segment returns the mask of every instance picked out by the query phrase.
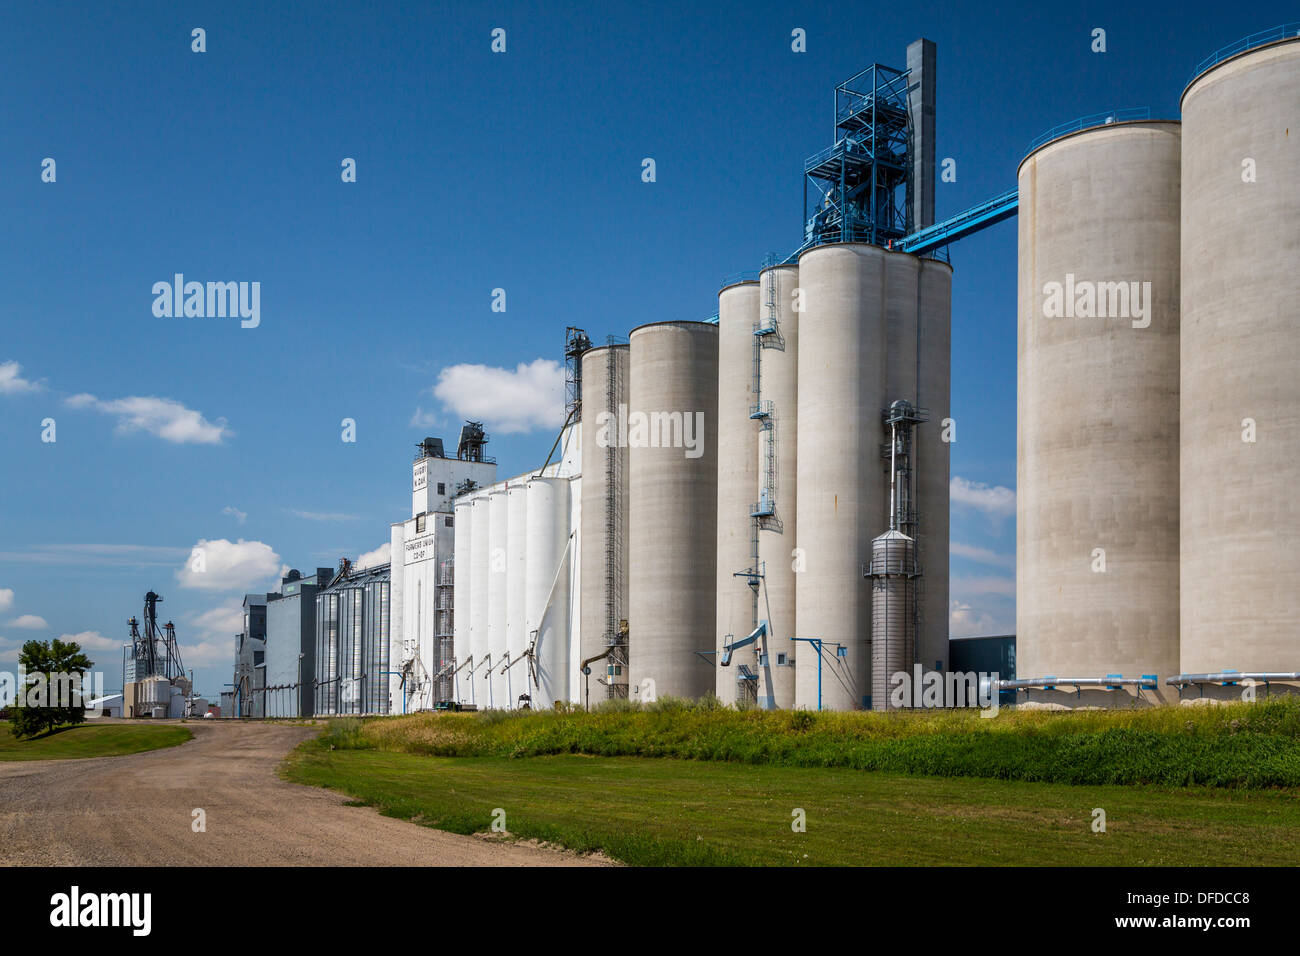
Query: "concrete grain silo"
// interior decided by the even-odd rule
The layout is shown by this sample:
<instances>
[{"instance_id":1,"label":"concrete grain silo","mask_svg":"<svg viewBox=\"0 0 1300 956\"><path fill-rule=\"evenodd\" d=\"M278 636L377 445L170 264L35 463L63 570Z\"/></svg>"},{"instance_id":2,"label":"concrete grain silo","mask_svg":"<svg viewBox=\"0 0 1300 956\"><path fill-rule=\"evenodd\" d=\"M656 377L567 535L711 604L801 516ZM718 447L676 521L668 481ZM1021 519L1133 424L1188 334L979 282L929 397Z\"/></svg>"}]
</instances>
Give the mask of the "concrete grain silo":
<instances>
[{"instance_id":1,"label":"concrete grain silo","mask_svg":"<svg viewBox=\"0 0 1300 956\"><path fill-rule=\"evenodd\" d=\"M628 538L628 448L619 442L619 418L625 414L629 396L629 346L617 344L590 349L582 355L583 402L581 428L580 589L580 658L572 662L575 672L582 662L602 654L617 635L620 621L628 616L627 542ZM622 664L615 665L619 672L610 674L608 658L592 663L590 676L579 675L578 699L585 704L589 694L592 705L610 696L627 697L627 668ZM612 696L609 687L600 680L614 681Z\"/></svg>"},{"instance_id":2,"label":"concrete grain silo","mask_svg":"<svg viewBox=\"0 0 1300 956\"><path fill-rule=\"evenodd\" d=\"M556 700L569 700L569 674L574 669L569 660L569 568L574 555L571 546L569 480L556 478L531 478L527 484L527 619L528 641L535 641L534 654L537 682L533 703L534 709L550 709ZM520 663L514 670L523 671L526 665Z\"/></svg>"},{"instance_id":3,"label":"concrete grain silo","mask_svg":"<svg viewBox=\"0 0 1300 956\"><path fill-rule=\"evenodd\" d=\"M820 646L802 639L796 651L796 707L830 709L859 709L871 699L871 584L862 576L870 561L871 542L889 529L888 438L883 418L887 406L900 400L927 410L932 420L918 426L911 500L901 521L902 532L915 538L925 600L907 638L911 653L929 669L947 657L947 453L940 445L941 421L948 409L950 267L944 264L866 244L848 243L817 246L800 256L798 279L805 311L799 316L797 360L797 473L798 571L795 578L798 637L822 642Z\"/></svg>"},{"instance_id":4,"label":"concrete grain silo","mask_svg":"<svg viewBox=\"0 0 1300 956\"><path fill-rule=\"evenodd\" d=\"M507 587L506 602L506 649L511 666L504 676L507 689L506 706L513 708L517 706L519 694L531 694L527 664L516 663L525 653L529 645L529 628L527 618L527 579L529 572L527 557L527 539L528 529L527 506L528 501L527 488L523 481L512 481L507 488L508 527L505 559Z\"/></svg>"},{"instance_id":5,"label":"concrete grain silo","mask_svg":"<svg viewBox=\"0 0 1300 956\"><path fill-rule=\"evenodd\" d=\"M508 543L509 515L507 492L503 486L499 486L488 494L490 519L489 523L487 609L487 650L491 660L488 705L501 710L509 706L505 676L500 673L507 649L507 606L509 581L506 557Z\"/></svg>"},{"instance_id":6,"label":"concrete grain silo","mask_svg":"<svg viewBox=\"0 0 1300 956\"><path fill-rule=\"evenodd\" d=\"M470 593L470 623L471 651L474 659L471 686L471 702L481 709L489 707L490 681L488 676L489 626L488 604L490 571L491 511L488 494L482 493L471 498Z\"/></svg>"},{"instance_id":7,"label":"concrete grain silo","mask_svg":"<svg viewBox=\"0 0 1300 956\"><path fill-rule=\"evenodd\" d=\"M1293 36L1206 65L1183 92L1181 277L1182 283L1181 394L1181 672L1193 674L1233 669L1245 672L1300 671L1300 511L1296 490L1300 485L1300 232L1300 39Z\"/></svg>"},{"instance_id":8,"label":"concrete grain silo","mask_svg":"<svg viewBox=\"0 0 1300 956\"><path fill-rule=\"evenodd\" d=\"M799 259L799 279L803 297L798 355L797 513L800 555L796 583L798 637L820 641L796 646L796 708L847 710L863 707L869 694L870 587L862 574L872 540L884 527L886 495L881 467L879 414L884 402L886 261L892 254L867 244L828 244L807 251Z\"/></svg>"},{"instance_id":9,"label":"concrete grain silo","mask_svg":"<svg viewBox=\"0 0 1300 956\"><path fill-rule=\"evenodd\" d=\"M1053 140L1029 153L1019 168L1019 228L1016 626L1018 671L1020 678L1172 675L1178 666L1179 578L1179 295L1180 126L1177 122L1141 121L1094 126Z\"/></svg>"},{"instance_id":10,"label":"concrete grain silo","mask_svg":"<svg viewBox=\"0 0 1300 956\"><path fill-rule=\"evenodd\" d=\"M473 550L472 529L473 506L469 498L456 499L454 507L454 567L453 626L455 667L460 668L473 652L471 627ZM470 669L467 665L457 673L453 682L456 699L461 702L471 702L472 680Z\"/></svg>"},{"instance_id":11,"label":"concrete grain silo","mask_svg":"<svg viewBox=\"0 0 1300 956\"><path fill-rule=\"evenodd\" d=\"M755 567L753 519L751 514L758 499L758 421L750 417L755 403L754 372L755 327L759 317L759 284L754 281L743 281L723 288L719 294L718 353L717 487L716 650L720 657L724 641L742 639L756 627L754 595L749 578L737 575ZM741 698L742 668L752 675L756 662L756 646L750 645L736 651L729 667L716 667L716 694L723 703L734 704ZM766 616L760 606L758 612L760 619Z\"/></svg>"},{"instance_id":12,"label":"concrete grain silo","mask_svg":"<svg viewBox=\"0 0 1300 956\"><path fill-rule=\"evenodd\" d=\"M758 699L760 707L790 708L794 706L795 662L801 647L790 639L796 635L794 549L798 546L797 529L798 356L799 315L794 308L800 273L796 265L779 265L763 271L759 279L761 326L774 330L761 338L760 399L766 404L756 454L759 494L756 501L766 492L774 509L775 522L765 522L759 531L759 560L764 575L759 616L769 621L769 632L759 646L765 657L758 665Z\"/></svg>"},{"instance_id":13,"label":"concrete grain silo","mask_svg":"<svg viewBox=\"0 0 1300 956\"><path fill-rule=\"evenodd\" d=\"M702 322L660 322L639 327L630 334L630 397L628 414L629 494L628 560L631 694L638 699L652 687L656 696L701 697L714 691L717 546L717 479L718 327Z\"/></svg>"}]
</instances>

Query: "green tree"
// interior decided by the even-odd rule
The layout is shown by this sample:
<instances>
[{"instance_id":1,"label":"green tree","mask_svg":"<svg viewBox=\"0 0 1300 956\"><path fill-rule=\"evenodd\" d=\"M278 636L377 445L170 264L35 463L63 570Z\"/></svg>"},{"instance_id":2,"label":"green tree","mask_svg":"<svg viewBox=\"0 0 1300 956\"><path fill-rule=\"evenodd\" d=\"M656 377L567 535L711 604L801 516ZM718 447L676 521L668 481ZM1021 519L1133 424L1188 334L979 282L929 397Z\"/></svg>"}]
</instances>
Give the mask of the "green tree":
<instances>
[{"instance_id":1,"label":"green tree","mask_svg":"<svg viewBox=\"0 0 1300 956\"><path fill-rule=\"evenodd\" d=\"M70 692L75 683L90 691L85 679L93 665L77 643L55 639L50 642L26 641L19 655L20 671L26 672L26 684L17 688L17 697L11 718L12 733L17 738L32 737L65 724L77 724L84 721L84 697L74 707Z\"/></svg>"}]
</instances>

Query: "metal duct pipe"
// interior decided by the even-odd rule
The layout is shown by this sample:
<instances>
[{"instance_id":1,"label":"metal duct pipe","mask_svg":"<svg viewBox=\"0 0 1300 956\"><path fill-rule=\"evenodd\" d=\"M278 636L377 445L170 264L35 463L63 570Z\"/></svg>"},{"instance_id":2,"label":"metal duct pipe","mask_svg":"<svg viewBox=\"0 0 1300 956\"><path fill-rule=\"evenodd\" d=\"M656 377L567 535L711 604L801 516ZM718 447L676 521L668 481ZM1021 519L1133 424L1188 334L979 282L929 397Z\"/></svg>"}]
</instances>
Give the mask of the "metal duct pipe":
<instances>
[{"instance_id":1,"label":"metal duct pipe","mask_svg":"<svg viewBox=\"0 0 1300 956\"><path fill-rule=\"evenodd\" d=\"M1066 685L1074 688L1101 686L1109 687L1120 686L1135 686L1151 689L1157 688L1157 680L1149 678L1066 678L1047 677L1041 678L1006 680L993 681L996 690L1031 689L1048 689Z\"/></svg>"},{"instance_id":2,"label":"metal duct pipe","mask_svg":"<svg viewBox=\"0 0 1300 956\"><path fill-rule=\"evenodd\" d=\"M1196 683L1235 683L1242 680L1273 681L1300 681L1300 672L1221 672L1204 674L1181 674L1167 679L1165 683L1171 686L1183 686Z\"/></svg>"}]
</instances>

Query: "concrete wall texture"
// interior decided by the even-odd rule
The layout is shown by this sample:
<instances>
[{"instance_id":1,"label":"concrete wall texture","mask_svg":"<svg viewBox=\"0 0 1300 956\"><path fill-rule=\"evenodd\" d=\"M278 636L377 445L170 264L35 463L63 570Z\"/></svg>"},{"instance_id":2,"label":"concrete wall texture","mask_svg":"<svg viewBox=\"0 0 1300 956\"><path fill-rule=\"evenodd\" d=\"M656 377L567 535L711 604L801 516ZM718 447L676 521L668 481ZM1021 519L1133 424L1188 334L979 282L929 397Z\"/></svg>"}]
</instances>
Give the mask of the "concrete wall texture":
<instances>
[{"instance_id":1,"label":"concrete wall texture","mask_svg":"<svg viewBox=\"0 0 1300 956\"><path fill-rule=\"evenodd\" d=\"M1079 677L1172 675L1178 667L1178 569L1180 126L1175 122L1138 122L1097 127L1053 141L1030 154L1020 166L1018 337L1016 630L1019 673L1024 677ZM1147 316L1139 319L1131 299L1126 311L1102 283L1122 283L1126 293L1139 289ZM1089 288L1097 293L1096 316L1084 315ZM1059 283L1061 297L1052 298L1049 283Z\"/></svg>"},{"instance_id":2,"label":"concrete wall texture","mask_svg":"<svg viewBox=\"0 0 1300 956\"><path fill-rule=\"evenodd\" d=\"M758 699L761 707L793 708L794 704L795 662L798 656L796 620L794 550L798 546L797 497L798 374L799 313L794 309L799 280L798 266L782 265L760 273L761 306L766 312L769 293L774 295L780 340L761 350L761 400L773 402L770 418L773 428L762 434L757 451L757 469L766 469L767 442L772 441L776 476L774 500L780 527L763 528L759 533L759 556L764 576L760 615L769 621L770 631L760 646L766 654L767 663L759 665ZM784 665L778 661L781 654L786 655Z\"/></svg>"},{"instance_id":3,"label":"concrete wall texture","mask_svg":"<svg viewBox=\"0 0 1300 956\"><path fill-rule=\"evenodd\" d=\"M611 625L615 628L628 612L627 544L628 540L628 448L608 443L608 413L618 414L618 405L626 405L629 399L629 345L612 345L589 350L582 356L583 402L581 429L582 470L580 528L580 655L577 665L604 652ZM606 697L608 690L596 680L606 674L606 660L591 665L591 675L579 675L578 699L586 704L588 693L593 704ZM607 536L610 507L609 467L611 454L613 465L615 531L612 560L607 559ZM627 673L613 677L619 683L626 685ZM607 582L613 578L612 594Z\"/></svg>"},{"instance_id":4,"label":"concrete wall texture","mask_svg":"<svg viewBox=\"0 0 1300 956\"><path fill-rule=\"evenodd\" d=\"M949 267L865 244L831 244L808 250L799 259L799 283L803 296L798 349L797 519L803 570L796 574L796 608L799 637L823 640L819 674L817 645L801 643L797 649L795 707L816 709L819 702L824 709L856 709L865 706L871 693L870 654L871 590L862 574L872 539L888 528L888 474L879 449L888 441L880 416L889 402L902 397L918 405L918 381L931 383L930 413L937 419L947 415ZM939 434L937 421L919 426L917 501L937 525L919 541L922 561L934 550L936 560L925 565L925 587L942 596L943 611L923 620L920 644L928 648L947 647L947 454L926 454L926 430ZM929 466L936 474L922 478Z\"/></svg>"},{"instance_id":5,"label":"concrete wall texture","mask_svg":"<svg viewBox=\"0 0 1300 956\"><path fill-rule=\"evenodd\" d=\"M1181 670L1202 674L1228 668L1244 671L1294 671L1300 668L1300 504L1300 325L1296 312L1300 287L1300 43L1293 38L1228 59L1194 79L1183 95L1181 279L1182 283L1181 394Z\"/></svg>"},{"instance_id":6,"label":"concrete wall texture","mask_svg":"<svg viewBox=\"0 0 1300 956\"><path fill-rule=\"evenodd\" d=\"M700 697L715 690L713 659L699 655L715 651L718 406L718 327L700 322L662 322L636 328L630 335L630 416L680 413L704 424L697 458L681 447L646 447L640 444L629 426L629 578L630 678L632 699L652 680L656 696Z\"/></svg>"},{"instance_id":7,"label":"concrete wall texture","mask_svg":"<svg viewBox=\"0 0 1300 956\"><path fill-rule=\"evenodd\" d=\"M758 498L758 473L757 469L758 423L749 416L756 397L754 391L754 328L759 315L759 285L749 281L725 287L719 294L717 404L718 467L717 480L717 580L716 650L720 656L728 635L740 640L753 630L754 604L748 578L735 576L754 564L751 509ZM754 644L737 650L729 667L716 667L716 694L724 704L738 701L738 676L742 665L753 667L757 656Z\"/></svg>"}]
</instances>

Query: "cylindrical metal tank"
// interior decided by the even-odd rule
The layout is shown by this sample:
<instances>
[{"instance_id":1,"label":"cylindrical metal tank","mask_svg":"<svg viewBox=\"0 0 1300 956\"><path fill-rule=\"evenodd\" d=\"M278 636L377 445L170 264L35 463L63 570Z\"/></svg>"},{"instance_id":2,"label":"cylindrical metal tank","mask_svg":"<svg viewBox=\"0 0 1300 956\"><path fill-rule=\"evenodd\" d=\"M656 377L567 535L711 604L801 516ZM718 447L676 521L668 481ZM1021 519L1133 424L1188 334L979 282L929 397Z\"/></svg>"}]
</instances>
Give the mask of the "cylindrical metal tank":
<instances>
[{"instance_id":1,"label":"cylindrical metal tank","mask_svg":"<svg viewBox=\"0 0 1300 956\"><path fill-rule=\"evenodd\" d=\"M720 658L724 641L742 639L756 627L754 593L748 578L736 575L754 567L753 522L751 514L758 499L758 473L757 468L758 422L750 416L755 409L754 372L755 327L759 317L759 284L753 280L727 286L719 292L717 432L717 581L716 650ZM735 652L729 667L716 667L716 694L723 703L736 704L742 697L742 687L754 685L741 682L742 666L752 675L756 662L756 646L750 645Z\"/></svg>"},{"instance_id":2,"label":"cylindrical metal tank","mask_svg":"<svg viewBox=\"0 0 1300 956\"><path fill-rule=\"evenodd\" d=\"M529 644L527 613L527 579L529 572L527 557L528 522L527 517L528 492L525 481L512 481L507 488L508 527L506 553L507 582L506 613L507 652L511 662L518 661L527 651ZM506 706L516 708L520 694L533 695L527 664L513 663L504 677L507 689Z\"/></svg>"},{"instance_id":3,"label":"cylindrical metal tank","mask_svg":"<svg viewBox=\"0 0 1300 956\"><path fill-rule=\"evenodd\" d=\"M506 709L509 705L505 675L500 674L507 648L507 607L509 580L506 555L509 538L509 514L507 493L504 486L498 486L488 493L490 520L489 524L487 610L487 650L490 657L490 681L488 703L491 708Z\"/></svg>"},{"instance_id":4,"label":"cylindrical metal tank","mask_svg":"<svg viewBox=\"0 0 1300 956\"><path fill-rule=\"evenodd\" d=\"M715 691L712 653L716 648L717 478L718 327L702 322L658 322L634 329L630 337L630 394L627 435L629 450L629 546L628 550L631 695L640 700L649 695L697 698Z\"/></svg>"},{"instance_id":5,"label":"cylindrical metal tank","mask_svg":"<svg viewBox=\"0 0 1300 956\"><path fill-rule=\"evenodd\" d=\"M913 587L917 565L914 539L896 530L891 530L873 540L871 550L872 628L871 662L873 711L896 709L904 704L893 701L891 689L897 686L893 676L902 673L910 679L917 652L915 647L916 629Z\"/></svg>"},{"instance_id":6,"label":"cylindrical metal tank","mask_svg":"<svg viewBox=\"0 0 1300 956\"><path fill-rule=\"evenodd\" d=\"M761 707L790 708L794 706L795 661L800 647L791 639L797 634L796 621L794 553L797 543L798 339L799 313L794 309L799 276L797 265L775 266L760 273L761 309L765 317L774 305L776 333L765 337L760 352L760 399L771 404L756 450L760 489L770 483L777 521L759 530L759 559L764 575L759 615L769 621L769 632L759 645L765 658L758 666L758 702ZM766 480L770 470L774 480Z\"/></svg>"},{"instance_id":7,"label":"cylindrical metal tank","mask_svg":"<svg viewBox=\"0 0 1300 956\"><path fill-rule=\"evenodd\" d=\"M488 494L482 493L471 498L470 633L473 658L472 673L470 701L482 710L489 706L489 680L488 676L489 630L488 600L490 568L490 534L491 512Z\"/></svg>"},{"instance_id":8,"label":"cylindrical metal tank","mask_svg":"<svg viewBox=\"0 0 1300 956\"><path fill-rule=\"evenodd\" d=\"M555 702L569 700L569 584L572 555L570 528L570 492L568 479L534 478L527 482L527 559L528 567L526 619L530 642L534 640L534 658L538 683L533 698L534 709L551 709Z\"/></svg>"},{"instance_id":9,"label":"cylindrical metal tank","mask_svg":"<svg viewBox=\"0 0 1300 956\"><path fill-rule=\"evenodd\" d=\"M886 260L899 255L874 246L850 243L818 246L804 253L799 259L799 280L804 309L799 318L797 472L798 553L795 558L797 624L800 640L796 652L796 708L845 710L863 708L870 693L870 586L863 576L873 538L886 528L887 489L880 453L886 358Z\"/></svg>"},{"instance_id":10,"label":"cylindrical metal tank","mask_svg":"<svg viewBox=\"0 0 1300 956\"><path fill-rule=\"evenodd\" d=\"M1300 484L1300 321L1295 317L1300 288L1300 41L1293 37L1232 56L1198 74L1183 93L1181 277L1182 281L1181 412L1181 460L1181 671L1295 671L1300 663L1300 511L1295 490Z\"/></svg>"},{"instance_id":11,"label":"cylindrical metal tank","mask_svg":"<svg viewBox=\"0 0 1300 956\"><path fill-rule=\"evenodd\" d=\"M1030 153L1019 167L1019 222L1016 613L1017 675L1024 678L1171 675L1178 666L1179 572L1179 290L1180 128L1178 122L1142 121L1097 126L1053 140Z\"/></svg>"},{"instance_id":12,"label":"cylindrical metal tank","mask_svg":"<svg viewBox=\"0 0 1300 956\"><path fill-rule=\"evenodd\" d=\"M629 345L615 344L589 350L582 356L583 394L581 445L582 467L580 520L580 656L572 664L579 685L574 696L579 702L595 704L611 695L603 680L615 681L615 696L626 697L627 671L618 664L619 673L609 674L607 659L590 664L590 676L576 673L582 662L602 654L628 612L627 544L628 540L628 447L620 439L620 420L625 421L629 394Z\"/></svg>"},{"instance_id":13,"label":"cylindrical metal tank","mask_svg":"<svg viewBox=\"0 0 1300 956\"><path fill-rule=\"evenodd\" d=\"M453 651L456 667L460 668L473 652L471 631L472 583L472 524L473 508L470 498L461 498L456 500L454 507L454 555L453 628L454 638ZM472 681L468 666L457 672L454 681L454 691L457 702L468 703L472 699ZM399 577L394 573L394 581Z\"/></svg>"}]
</instances>

